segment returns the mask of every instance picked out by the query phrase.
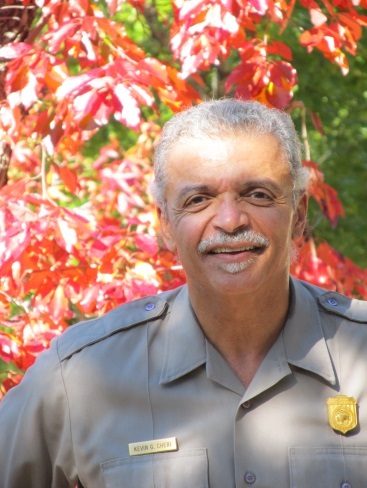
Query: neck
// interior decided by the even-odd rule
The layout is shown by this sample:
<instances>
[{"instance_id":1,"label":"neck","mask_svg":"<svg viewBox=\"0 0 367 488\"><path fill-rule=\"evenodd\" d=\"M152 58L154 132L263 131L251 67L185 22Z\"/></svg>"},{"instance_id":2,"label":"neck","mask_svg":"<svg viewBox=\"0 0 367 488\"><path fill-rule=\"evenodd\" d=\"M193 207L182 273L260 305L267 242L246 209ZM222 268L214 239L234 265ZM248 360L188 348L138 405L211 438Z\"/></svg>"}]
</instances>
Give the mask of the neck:
<instances>
[{"instance_id":1,"label":"neck","mask_svg":"<svg viewBox=\"0 0 367 488\"><path fill-rule=\"evenodd\" d=\"M189 290L191 303L201 326L206 337L222 355L246 387L248 386L265 356L278 337L285 323L289 304L289 278L283 284L268 290L262 290L241 295L223 295L219 292L205 290L200 292Z\"/></svg>"}]
</instances>

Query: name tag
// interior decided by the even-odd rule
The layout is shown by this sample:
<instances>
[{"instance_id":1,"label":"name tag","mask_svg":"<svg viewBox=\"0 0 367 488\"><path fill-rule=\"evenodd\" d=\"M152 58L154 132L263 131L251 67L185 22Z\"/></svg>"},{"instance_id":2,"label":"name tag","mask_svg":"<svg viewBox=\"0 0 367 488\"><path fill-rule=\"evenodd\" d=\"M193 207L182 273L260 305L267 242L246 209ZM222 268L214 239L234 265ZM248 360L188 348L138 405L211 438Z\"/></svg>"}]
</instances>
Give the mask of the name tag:
<instances>
[{"instance_id":1,"label":"name tag","mask_svg":"<svg viewBox=\"0 0 367 488\"><path fill-rule=\"evenodd\" d=\"M147 441L128 444L129 450L129 456L135 456L156 453L169 452L178 450L177 438L173 437L169 438Z\"/></svg>"}]
</instances>

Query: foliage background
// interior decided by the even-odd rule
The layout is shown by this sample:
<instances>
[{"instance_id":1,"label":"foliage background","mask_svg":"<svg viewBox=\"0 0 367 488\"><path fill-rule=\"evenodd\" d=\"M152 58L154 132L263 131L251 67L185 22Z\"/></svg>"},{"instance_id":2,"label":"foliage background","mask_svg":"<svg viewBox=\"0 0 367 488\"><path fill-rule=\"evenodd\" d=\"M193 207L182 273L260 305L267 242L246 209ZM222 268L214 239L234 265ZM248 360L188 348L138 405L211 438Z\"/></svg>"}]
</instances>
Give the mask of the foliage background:
<instances>
[{"instance_id":1,"label":"foliage background","mask_svg":"<svg viewBox=\"0 0 367 488\"><path fill-rule=\"evenodd\" d=\"M185 279L173 256L160 246L155 212L147 189L152 178L151 161L153 147L162 125L174 112L206 98L232 95L255 99L290 112L306 144L305 163L312 171L310 226L300 246L300 259L291 269L294 275L319 285L351 295L367 298L366 252L367 222L364 216L367 160L367 71L366 0L290 0L187 0L131 1L45 0L5 0L0 6L0 198L0 395L19 382L25 371L52 338L77 321L99 315L124 302L180 285Z\"/></svg>"},{"instance_id":2,"label":"foliage background","mask_svg":"<svg viewBox=\"0 0 367 488\"><path fill-rule=\"evenodd\" d=\"M321 54L314 52L312 56L305 56L303 51L295 53L295 63L300 81L297 96L312 110L318 113L322 121L325 132L324 137L315 131L310 131L310 142L313 158L320 163L326 179L336 190L345 210L345 218L340 219L337 226L333 228L326 219L320 217L318 210L312 207L311 222L315 227L315 233L319 241L324 240L328 242L363 268L367 268L367 220L365 216L367 209L367 57L367 36L365 31L360 42L357 57L350 57L350 71L347 76L339 76L337 67L324 61Z\"/></svg>"}]
</instances>

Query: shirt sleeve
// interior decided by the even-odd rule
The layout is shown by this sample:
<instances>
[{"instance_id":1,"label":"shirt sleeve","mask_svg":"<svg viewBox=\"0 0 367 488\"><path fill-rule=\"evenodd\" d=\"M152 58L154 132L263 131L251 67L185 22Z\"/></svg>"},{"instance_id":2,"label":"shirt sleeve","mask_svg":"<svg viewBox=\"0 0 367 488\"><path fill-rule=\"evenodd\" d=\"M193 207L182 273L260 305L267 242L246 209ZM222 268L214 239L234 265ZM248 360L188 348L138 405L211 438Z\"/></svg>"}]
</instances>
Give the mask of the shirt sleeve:
<instances>
[{"instance_id":1,"label":"shirt sleeve","mask_svg":"<svg viewBox=\"0 0 367 488\"><path fill-rule=\"evenodd\" d=\"M57 353L57 339L52 342L50 349L40 355L33 366L28 370L20 384L12 389L8 393L0 404L0 486L8 488L74 488L78 481L72 444L68 406L62 378L60 364Z\"/></svg>"}]
</instances>

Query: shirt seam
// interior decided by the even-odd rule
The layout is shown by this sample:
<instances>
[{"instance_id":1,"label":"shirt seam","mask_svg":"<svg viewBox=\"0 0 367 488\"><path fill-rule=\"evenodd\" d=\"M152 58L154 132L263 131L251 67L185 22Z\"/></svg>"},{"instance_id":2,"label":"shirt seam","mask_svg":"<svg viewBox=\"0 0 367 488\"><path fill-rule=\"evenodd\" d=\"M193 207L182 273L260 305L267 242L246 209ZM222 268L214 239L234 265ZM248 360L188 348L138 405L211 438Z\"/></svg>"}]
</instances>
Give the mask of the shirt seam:
<instances>
[{"instance_id":1,"label":"shirt seam","mask_svg":"<svg viewBox=\"0 0 367 488\"><path fill-rule=\"evenodd\" d=\"M71 445L73 454L74 464L78 478L78 482L83 483L81 479L79 479L78 469L77 469L76 465L75 450L74 446L72 429L71 420L70 404L69 400L69 396L67 390L66 383L63 372L62 367L62 362L63 362L59 355L58 345L59 345L57 340L57 346L58 364L63 387L67 406L67 411L69 423L69 432Z\"/></svg>"}]
</instances>

